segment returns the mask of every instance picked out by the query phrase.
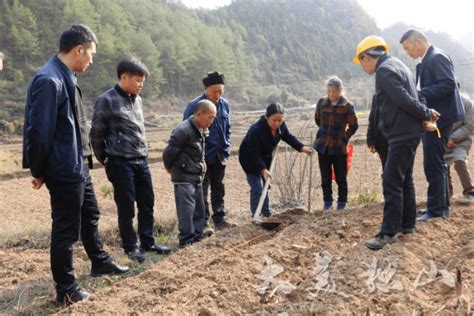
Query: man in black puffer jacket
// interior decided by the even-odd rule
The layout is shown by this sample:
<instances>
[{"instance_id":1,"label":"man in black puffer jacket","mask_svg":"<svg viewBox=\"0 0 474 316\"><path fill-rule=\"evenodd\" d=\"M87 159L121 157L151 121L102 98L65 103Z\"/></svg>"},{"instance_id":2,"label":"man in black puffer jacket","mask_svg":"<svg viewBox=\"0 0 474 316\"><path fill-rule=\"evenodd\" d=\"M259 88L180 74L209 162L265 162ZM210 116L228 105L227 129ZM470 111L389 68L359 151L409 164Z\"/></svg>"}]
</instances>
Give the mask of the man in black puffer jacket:
<instances>
[{"instance_id":1,"label":"man in black puffer jacket","mask_svg":"<svg viewBox=\"0 0 474 316\"><path fill-rule=\"evenodd\" d=\"M216 116L216 108L214 104L208 100L200 100L195 108L194 115L181 123L172 132L168 145L165 149L163 155L163 160L165 168L171 175L171 179L174 185L175 197L177 211L179 224L179 241L181 247L186 246L202 239L203 233L203 227L205 223L205 212L202 188L202 184L206 170L205 153L205 143L204 132L210 125Z\"/></svg>"}]
</instances>

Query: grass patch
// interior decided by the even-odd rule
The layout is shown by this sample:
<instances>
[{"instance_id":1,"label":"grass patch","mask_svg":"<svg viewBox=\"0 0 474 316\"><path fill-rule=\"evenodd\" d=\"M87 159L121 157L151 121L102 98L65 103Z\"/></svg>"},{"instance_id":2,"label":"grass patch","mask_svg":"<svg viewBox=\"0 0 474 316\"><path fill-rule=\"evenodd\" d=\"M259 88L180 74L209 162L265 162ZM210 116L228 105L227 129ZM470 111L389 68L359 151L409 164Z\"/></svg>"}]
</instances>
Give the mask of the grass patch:
<instances>
[{"instance_id":1,"label":"grass patch","mask_svg":"<svg viewBox=\"0 0 474 316\"><path fill-rule=\"evenodd\" d=\"M57 312L58 308L54 304L51 295L54 291L54 286L50 280L42 279L44 280L38 280L33 283L21 285L14 289L1 292L0 299L0 314L16 315L51 314Z\"/></svg>"},{"instance_id":2,"label":"grass patch","mask_svg":"<svg viewBox=\"0 0 474 316\"><path fill-rule=\"evenodd\" d=\"M50 239L50 230L43 230L43 228L36 227L30 229L18 232L12 233L4 233L0 234L0 247L10 248L19 247L26 247L36 249L44 249L49 247Z\"/></svg>"},{"instance_id":3,"label":"grass patch","mask_svg":"<svg viewBox=\"0 0 474 316\"><path fill-rule=\"evenodd\" d=\"M353 205L360 205L377 203L378 201L379 194L377 191L373 191L369 189L366 187L358 187L355 193L350 199L350 204Z\"/></svg>"},{"instance_id":4,"label":"grass patch","mask_svg":"<svg viewBox=\"0 0 474 316\"><path fill-rule=\"evenodd\" d=\"M99 189L103 197L107 199L108 198L112 199L113 197L114 190L112 184L103 184Z\"/></svg>"}]
</instances>

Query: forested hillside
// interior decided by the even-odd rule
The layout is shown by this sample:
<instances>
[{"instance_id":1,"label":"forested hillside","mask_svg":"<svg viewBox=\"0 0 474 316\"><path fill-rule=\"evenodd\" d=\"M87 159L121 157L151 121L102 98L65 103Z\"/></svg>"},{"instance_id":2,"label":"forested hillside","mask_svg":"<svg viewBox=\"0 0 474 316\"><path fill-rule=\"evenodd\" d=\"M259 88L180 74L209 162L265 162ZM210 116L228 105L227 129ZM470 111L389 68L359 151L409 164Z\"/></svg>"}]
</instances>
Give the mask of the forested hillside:
<instances>
[{"instance_id":1,"label":"forested hillside","mask_svg":"<svg viewBox=\"0 0 474 316\"><path fill-rule=\"evenodd\" d=\"M252 71L256 62L245 50L245 45L240 34L234 32L226 26L214 27L209 26L197 16L196 12L179 5L166 4L162 1L146 0L135 1L125 0L0 0L0 50L4 51L6 56L4 73L0 77L0 98L2 103L0 118L10 119L22 116L24 95L27 84L34 72L57 51L59 34L72 23L84 23L90 26L97 34L99 41L98 53L90 70L78 77L87 99L94 99L100 92L109 87L115 82L115 64L122 58L132 55L141 58L151 70L151 74L143 94L147 100L152 100L160 96L170 98L174 96L191 95L201 88L200 78L210 70L218 69L226 74L229 82L244 81L253 82Z\"/></svg>"},{"instance_id":2,"label":"forested hillside","mask_svg":"<svg viewBox=\"0 0 474 316\"><path fill-rule=\"evenodd\" d=\"M374 21L355 0L289 0L283 1L249 0L234 0L231 5L215 10L190 10L176 0L0 0L0 50L6 54L4 71L0 73L0 124L22 118L27 84L36 70L48 60L57 50L59 34L72 23L85 23L95 31L100 42L94 64L86 73L79 75L79 82L85 93L85 98L90 107L96 96L115 83L115 64L123 57L136 56L142 59L151 70L151 75L142 94L148 109L158 112L181 111L186 101L201 91L201 78L209 71L218 70L225 73L227 94L235 109L260 109L270 100L280 100L290 106L314 103L324 92L323 79L332 74L340 75L346 83L351 97L359 108L366 108L365 101L371 93L370 81L352 61L355 45L368 34L381 34ZM389 41L395 54L401 53L397 37Z\"/></svg>"}]
</instances>

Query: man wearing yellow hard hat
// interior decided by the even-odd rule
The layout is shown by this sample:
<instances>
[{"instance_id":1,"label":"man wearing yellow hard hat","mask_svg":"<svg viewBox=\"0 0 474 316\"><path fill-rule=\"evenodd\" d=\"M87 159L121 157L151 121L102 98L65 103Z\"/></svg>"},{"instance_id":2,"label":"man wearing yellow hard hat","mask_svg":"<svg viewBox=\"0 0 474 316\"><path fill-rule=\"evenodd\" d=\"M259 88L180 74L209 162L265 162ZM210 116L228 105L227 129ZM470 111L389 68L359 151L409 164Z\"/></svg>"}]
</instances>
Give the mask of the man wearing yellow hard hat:
<instances>
[{"instance_id":1,"label":"man wearing yellow hard hat","mask_svg":"<svg viewBox=\"0 0 474 316\"><path fill-rule=\"evenodd\" d=\"M423 130L422 121L436 121L439 116L438 112L428 108L422 103L418 99L415 83L410 70L399 60L388 54L389 48L383 38L376 36L368 36L360 42L356 49L356 54L353 60L355 64L360 64L364 72L370 75L375 74L375 101L380 110L380 115L378 127L388 142L388 153L383 175L384 213L380 232L373 238L366 241L366 247L375 250L382 249L386 244L395 242L395 235L399 233L410 234L415 232L416 216L416 205L415 192L412 174L416 150L419 144Z\"/></svg>"}]
</instances>

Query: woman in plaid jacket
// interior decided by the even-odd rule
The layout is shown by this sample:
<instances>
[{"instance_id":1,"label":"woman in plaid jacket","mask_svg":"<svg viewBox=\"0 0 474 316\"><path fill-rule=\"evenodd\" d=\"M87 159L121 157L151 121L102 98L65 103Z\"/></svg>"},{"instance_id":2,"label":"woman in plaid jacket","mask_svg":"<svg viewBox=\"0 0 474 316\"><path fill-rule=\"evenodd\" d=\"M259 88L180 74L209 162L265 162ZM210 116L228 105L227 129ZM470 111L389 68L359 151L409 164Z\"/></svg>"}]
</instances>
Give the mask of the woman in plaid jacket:
<instances>
[{"instance_id":1,"label":"woman in plaid jacket","mask_svg":"<svg viewBox=\"0 0 474 316\"><path fill-rule=\"evenodd\" d=\"M347 197L348 193L347 176L347 145L350 138L358 128L357 118L355 112L353 104L343 95L344 87L341 79L336 76L332 76L327 81L327 96L318 101L315 113L315 121L319 129L314 143L314 147L318 154L322 183L324 205L323 209L328 210L332 208L333 201L332 194L332 169L334 169L335 178L338 186L338 191L337 210L344 210L347 206Z\"/></svg>"}]
</instances>

